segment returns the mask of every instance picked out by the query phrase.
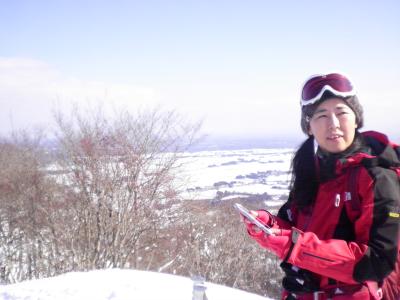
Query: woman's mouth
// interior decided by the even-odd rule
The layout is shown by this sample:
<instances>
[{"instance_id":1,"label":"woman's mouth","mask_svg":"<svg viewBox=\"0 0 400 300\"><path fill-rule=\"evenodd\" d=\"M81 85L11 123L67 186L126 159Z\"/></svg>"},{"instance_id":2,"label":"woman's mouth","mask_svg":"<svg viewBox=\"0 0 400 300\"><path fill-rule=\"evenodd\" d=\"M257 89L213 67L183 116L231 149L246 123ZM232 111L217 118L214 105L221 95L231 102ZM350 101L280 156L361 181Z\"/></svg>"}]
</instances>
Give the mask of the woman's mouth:
<instances>
[{"instance_id":1,"label":"woman's mouth","mask_svg":"<svg viewBox=\"0 0 400 300\"><path fill-rule=\"evenodd\" d=\"M339 140L337 139L342 138L342 135L338 134L333 134L327 137L328 141L329 140L335 141L333 140Z\"/></svg>"}]
</instances>

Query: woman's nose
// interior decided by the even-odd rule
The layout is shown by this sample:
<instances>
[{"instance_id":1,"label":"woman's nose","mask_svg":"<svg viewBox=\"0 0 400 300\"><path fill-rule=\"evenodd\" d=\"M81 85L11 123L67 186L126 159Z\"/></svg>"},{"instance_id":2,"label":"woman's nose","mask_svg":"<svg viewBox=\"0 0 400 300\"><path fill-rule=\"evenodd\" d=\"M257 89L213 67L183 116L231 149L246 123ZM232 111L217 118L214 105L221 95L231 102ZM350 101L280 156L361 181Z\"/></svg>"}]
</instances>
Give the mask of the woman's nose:
<instances>
[{"instance_id":1,"label":"woman's nose","mask_svg":"<svg viewBox=\"0 0 400 300\"><path fill-rule=\"evenodd\" d=\"M340 123L339 120L335 114L331 114L329 118L328 119L329 124L329 128L336 128L340 127Z\"/></svg>"}]
</instances>

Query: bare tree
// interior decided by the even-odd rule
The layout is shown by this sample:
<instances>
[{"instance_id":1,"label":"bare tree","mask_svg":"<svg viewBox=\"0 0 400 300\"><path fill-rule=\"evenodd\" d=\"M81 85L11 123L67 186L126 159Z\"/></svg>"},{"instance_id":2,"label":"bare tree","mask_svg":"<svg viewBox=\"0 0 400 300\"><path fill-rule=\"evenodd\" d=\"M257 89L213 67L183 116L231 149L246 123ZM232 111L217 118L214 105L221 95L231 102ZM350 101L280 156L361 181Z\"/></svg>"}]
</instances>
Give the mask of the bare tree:
<instances>
[{"instance_id":1,"label":"bare tree","mask_svg":"<svg viewBox=\"0 0 400 300\"><path fill-rule=\"evenodd\" d=\"M85 115L77 109L68 120L61 114L57 115L58 132L57 137L61 152L56 161L57 169L63 170L62 183L69 190L65 201L69 215L69 230L65 233L70 240L69 249L74 269L82 270L107 267L121 267L148 268L152 263L150 258L157 249L160 233L172 224L172 220L176 217L177 202L179 198L176 182L180 152L190 145L197 132L198 126L185 125L175 112L162 112L158 110L143 112L133 115L126 112L120 113L109 119L101 109Z\"/></svg>"},{"instance_id":2,"label":"bare tree","mask_svg":"<svg viewBox=\"0 0 400 300\"><path fill-rule=\"evenodd\" d=\"M12 282L54 274L54 269L51 262L43 258L50 256L56 243L56 234L50 230L52 217L49 210L54 203L55 183L46 175L46 171L43 167L44 150L41 144L43 137L41 133L29 134L25 132L19 132L12 135L8 138L3 138L0 142L0 276L1 282Z\"/></svg>"},{"instance_id":3,"label":"bare tree","mask_svg":"<svg viewBox=\"0 0 400 300\"><path fill-rule=\"evenodd\" d=\"M51 151L43 146L44 136L36 134L21 133L0 141L0 283L8 283L58 274L70 271L112 267L126 267L172 273L187 276L201 275L210 281L278 298L281 273L278 267L278 260L249 239L230 201L191 201L180 198L180 157L196 136L198 126L186 125L175 112L148 111L131 114L124 112L108 116L101 109L86 111L77 108L68 118L63 112L56 115L57 131L55 143L57 147Z\"/></svg>"}]
</instances>

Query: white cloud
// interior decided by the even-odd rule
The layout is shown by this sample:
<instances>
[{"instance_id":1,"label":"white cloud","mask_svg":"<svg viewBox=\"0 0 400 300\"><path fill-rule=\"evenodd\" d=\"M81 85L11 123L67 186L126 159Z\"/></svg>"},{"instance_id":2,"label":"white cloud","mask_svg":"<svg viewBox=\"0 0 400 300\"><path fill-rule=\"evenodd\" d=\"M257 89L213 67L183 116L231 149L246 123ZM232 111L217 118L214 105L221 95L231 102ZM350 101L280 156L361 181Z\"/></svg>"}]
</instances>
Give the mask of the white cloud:
<instances>
[{"instance_id":1,"label":"white cloud","mask_svg":"<svg viewBox=\"0 0 400 300\"><path fill-rule=\"evenodd\" d=\"M34 125L44 126L52 120L52 110L56 108L69 110L74 103L95 103L100 102L107 107L133 109L147 105L156 105L158 97L155 89L126 84L84 80L77 78L71 78L61 73L53 67L41 61L24 58L0 58L0 124L2 133L9 131L11 127L18 128L25 128Z\"/></svg>"},{"instance_id":2,"label":"white cloud","mask_svg":"<svg viewBox=\"0 0 400 300\"><path fill-rule=\"evenodd\" d=\"M0 58L0 104L2 108L0 112L0 131L4 133L10 130L11 126L15 128L26 128L35 125L45 126L52 121L52 110L56 108L68 112L71 108L72 104L85 102L92 105L99 102L107 108L115 109L122 108L131 110L140 107L149 107L160 106L166 109L175 109L189 120L195 122L204 118L203 130L209 134L236 136L259 136L271 131L271 127L280 122L280 114L291 115L288 122L282 123L278 126L287 132L297 127L297 122L292 121L299 112L295 109L287 110L287 105L281 105L285 96L276 97L271 92L275 93L276 86L267 86L261 81L243 83L240 78L202 81L190 77L166 84L169 80L153 82L151 87L147 87L111 82L92 81L69 77L43 61L24 58Z\"/></svg>"}]
</instances>

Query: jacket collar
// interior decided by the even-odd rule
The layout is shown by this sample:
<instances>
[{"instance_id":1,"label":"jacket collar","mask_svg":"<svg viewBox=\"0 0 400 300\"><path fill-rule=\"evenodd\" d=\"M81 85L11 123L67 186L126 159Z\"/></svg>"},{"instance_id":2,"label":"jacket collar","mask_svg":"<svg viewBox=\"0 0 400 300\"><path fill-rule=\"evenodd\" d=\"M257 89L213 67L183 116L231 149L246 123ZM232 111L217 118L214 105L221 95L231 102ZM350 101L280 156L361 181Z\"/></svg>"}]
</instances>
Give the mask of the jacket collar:
<instances>
[{"instance_id":1,"label":"jacket collar","mask_svg":"<svg viewBox=\"0 0 400 300\"><path fill-rule=\"evenodd\" d=\"M325 154L319 150L317 154L322 165L326 164L331 166L329 170L324 170L321 167L321 173L328 171L328 179L333 178L342 173L348 168L357 166L362 164L363 160L379 158L388 162L388 164L398 165L400 162L399 158L394 149L397 145L389 141L386 135L373 131L369 131L361 133L357 132L355 140L351 146L344 152L336 154ZM321 176L321 182L324 177L325 176Z\"/></svg>"},{"instance_id":2,"label":"jacket collar","mask_svg":"<svg viewBox=\"0 0 400 300\"><path fill-rule=\"evenodd\" d=\"M344 169L354 165L360 164L363 158L370 156L370 150L368 146L367 146L363 137L360 133L356 132L355 138L353 142L349 148L342 152L338 153L331 153L325 152L319 148L316 153L317 161L318 172L320 181L323 182L334 178L338 175L342 173Z\"/></svg>"}]
</instances>

